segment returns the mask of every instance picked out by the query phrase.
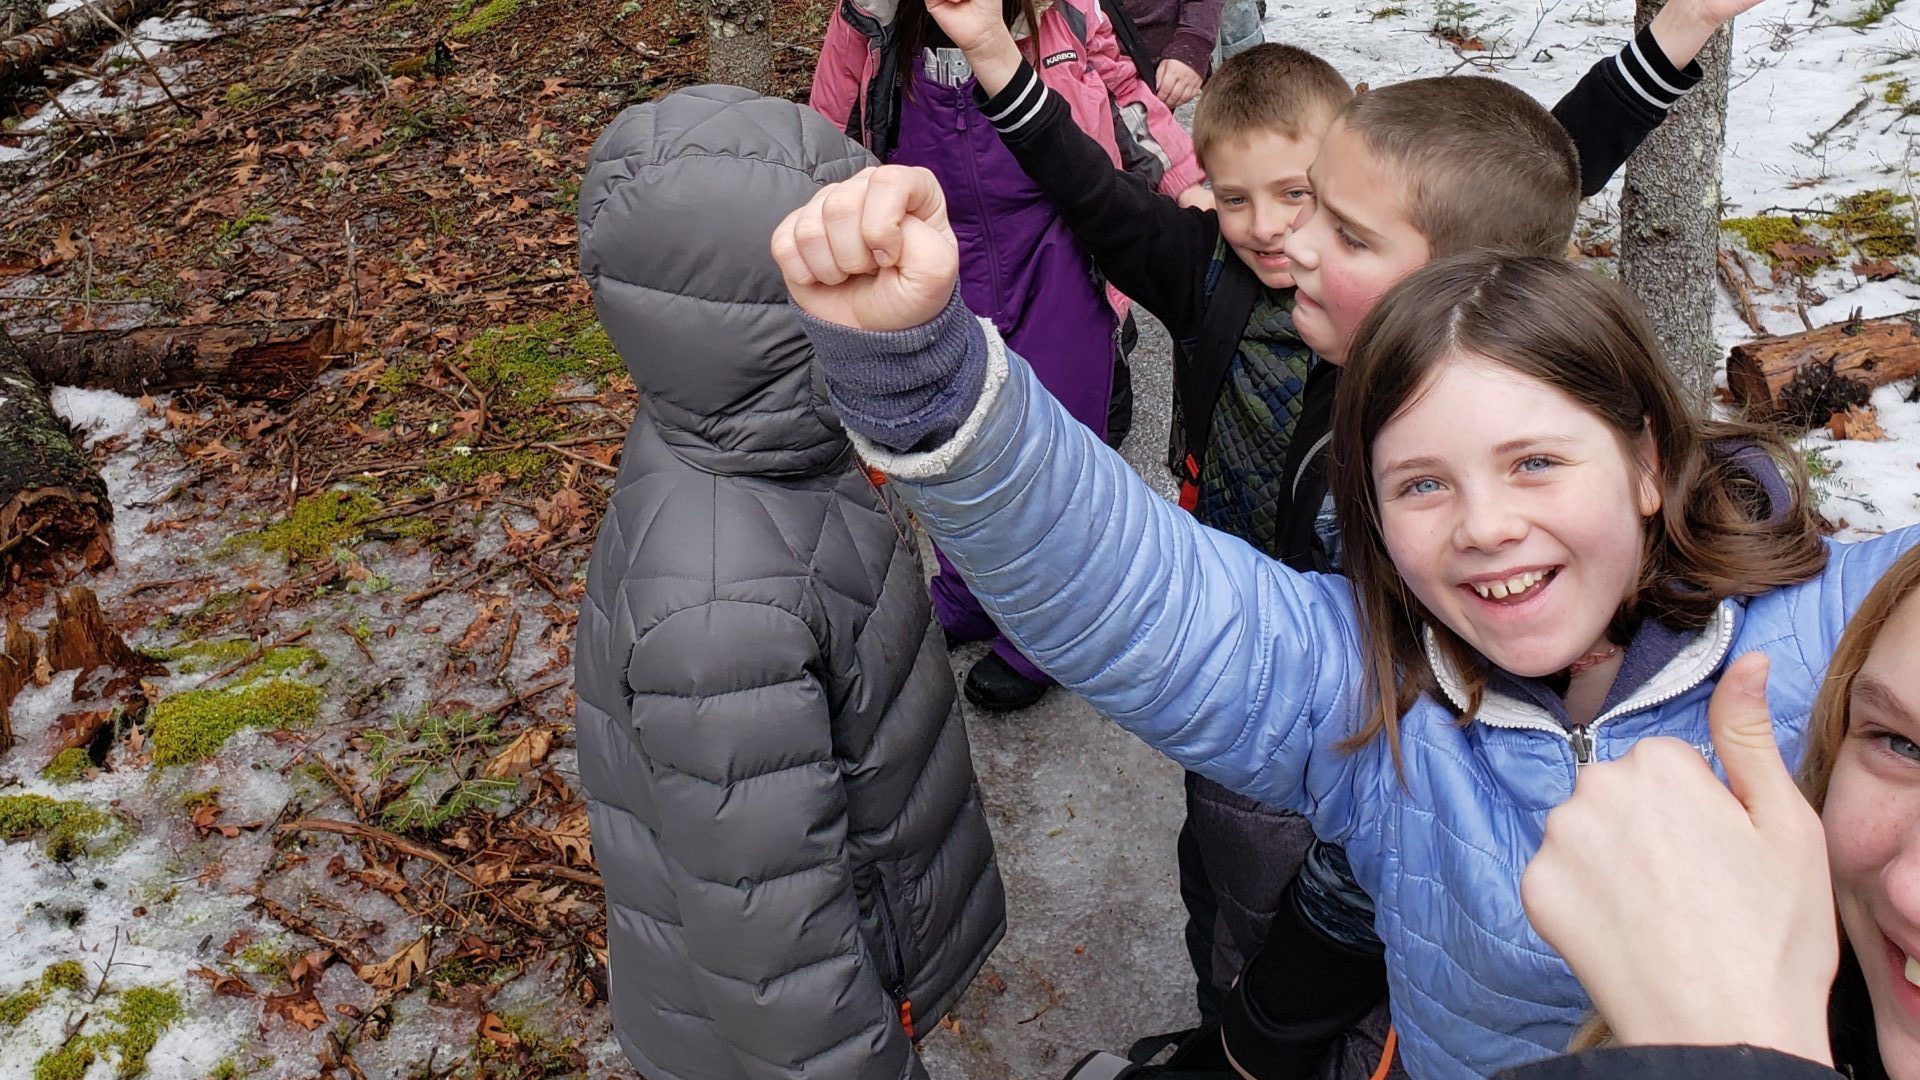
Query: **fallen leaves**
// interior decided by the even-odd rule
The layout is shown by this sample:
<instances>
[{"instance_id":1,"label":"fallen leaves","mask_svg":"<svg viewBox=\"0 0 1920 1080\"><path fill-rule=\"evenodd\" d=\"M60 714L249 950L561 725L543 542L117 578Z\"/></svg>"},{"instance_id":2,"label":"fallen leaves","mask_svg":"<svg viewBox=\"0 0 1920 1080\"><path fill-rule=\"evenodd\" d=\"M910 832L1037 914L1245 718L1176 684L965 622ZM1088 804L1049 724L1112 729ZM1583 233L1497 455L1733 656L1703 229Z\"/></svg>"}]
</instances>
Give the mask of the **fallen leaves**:
<instances>
[{"instance_id":1,"label":"fallen leaves","mask_svg":"<svg viewBox=\"0 0 1920 1080\"><path fill-rule=\"evenodd\" d=\"M519 777L546 759L554 743L555 732L552 728L541 726L523 730L488 762L483 771L484 776L492 778Z\"/></svg>"},{"instance_id":2,"label":"fallen leaves","mask_svg":"<svg viewBox=\"0 0 1920 1080\"><path fill-rule=\"evenodd\" d=\"M379 963L366 965L356 970L356 974L377 992L397 993L410 987L427 968L429 957L429 938L421 937Z\"/></svg>"},{"instance_id":3,"label":"fallen leaves","mask_svg":"<svg viewBox=\"0 0 1920 1080\"><path fill-rule=\"evenodd\" d=\"M1870 405L1860 406L1850 406L1845 412L1836 412L1830 418L1828 426L1831 437L1838 440L1871 441L1883 441L1889 437L1878 422L1876 410Z\"/></svg>"}]
</instances>

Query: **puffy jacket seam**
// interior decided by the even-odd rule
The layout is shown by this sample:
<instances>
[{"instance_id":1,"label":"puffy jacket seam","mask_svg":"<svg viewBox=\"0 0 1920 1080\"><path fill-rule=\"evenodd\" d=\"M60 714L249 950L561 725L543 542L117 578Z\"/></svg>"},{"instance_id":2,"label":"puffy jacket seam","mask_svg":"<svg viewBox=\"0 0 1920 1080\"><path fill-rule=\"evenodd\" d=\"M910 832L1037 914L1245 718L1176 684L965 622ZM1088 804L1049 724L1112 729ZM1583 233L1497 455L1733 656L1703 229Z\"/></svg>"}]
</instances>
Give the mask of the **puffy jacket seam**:
<instances>
[{"instance_id":1,"label":"puffy jacket seam","mask_svg":"<svg viewBox=\"0 0 1920 1080\"><path fill-rule=\"evenodd\" d=\"M634 698L664 698L670 700L706 701L741 694L777 688L810 681L809 676L802 675L774 682L695 693L682 693L665 690L635 690ZM785 611L768 605L770 610Z\"/></svg>"},{"instance_id":2,"label":"puffy jacket seam","mask_svg":"<svg viewBox=\"0 0 1920 1080\"><path fill-rule=\"evenodd\" d=\"M585 272L585 276L594 281L604 281L664 296L707 303L741 306L770 307L788 307L790 299L766 300L747 298L710 297L695 294L682 287L671 289L658 287L635 281L601 270Z\"/></svg>"},{"instance_id":3,"label":"puffy jacket seam","mask_svg":"<svg viewBox=\"0 0 1920 1080\"><path fill-rule=\"evenodd\" d=\"M653 761L665 769L671 770L675 775L713 787L726 788L755 781L800 769L825 765L837 767L831 758L813 758L787 765L780 766L759 772L724 778L716 778L688 770L653 757Z\"/></svg>"}]
</instances>

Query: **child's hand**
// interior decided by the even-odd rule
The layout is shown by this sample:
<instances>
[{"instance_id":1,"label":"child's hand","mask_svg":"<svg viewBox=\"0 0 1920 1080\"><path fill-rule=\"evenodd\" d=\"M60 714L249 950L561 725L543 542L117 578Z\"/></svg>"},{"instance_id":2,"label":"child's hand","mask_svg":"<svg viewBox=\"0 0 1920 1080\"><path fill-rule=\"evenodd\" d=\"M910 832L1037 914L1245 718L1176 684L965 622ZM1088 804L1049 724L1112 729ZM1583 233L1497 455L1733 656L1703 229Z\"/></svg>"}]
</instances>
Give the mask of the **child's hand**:
<instances>
[{"instance_id":1,"label":"child's hand","mask_svg":"<svg viewBox=\"0 0 1920 1080\"><path fill-rule=\"evenodd\" d=\"M928 13L952 41L971 57L1002 37L1010 46L1013 41L1011 33L1002 17L1001 0L925 0Z\"/></svg>"},{"instance_id":2,"label":"child's hand","mask_svg":"<svg viewBox=\"0 0 1920 1080\"><path fill-rule=\"evenodd\" d=\"M1587 766L1579 773L1573 796L1548 816L1544 841L1520 883L1523 903L1534 928L1567 960L1622 1044L1753 1044L1830 1064L1825 1008L1838 960L1833 897L1821 823L1792 780L1776 746L1765 696L1766 657L1749 653L1725 671L1708 705L1712 740L1729 780L1723 787L1695 750L1677 739L1647 738L1618 761Z\"/></svg>"},{"instance_id":3,"label":"child's hand","mask_svg":"<svg viewBox=\"0 0 1920 1080\"><path fill-rule=\"evenodd\" d=\"M1198 95L1203 81L1199 73L1182 61L1172 58L1162 58L1157 67L1155 85L1157 96L1171 109L1180 107Z\"/></svg>"},{"instance_id":4,"label":"child's hand","mask_svg":"<svg viewBox=\"0 0 1920 1080\"><path fill-rule=\"evenodd\" d=\"M938 315L953 297L958 267L957 241L948 223L943 194L933 174L924 168L885 165L866 169L846 181L822 188L807 204L789 215L775 230L770 247L794 300L804 311L824 321L868 331L890 331L920 326Z\"/></svg>"},{"instance_id":5,"label":"child's hand","mask_svg":"<svg viewBox=\"0 0 1920 1080\"><path fill-rule=\"evenodd\" d=\"M1175 201L1183 208L1197 208L1205 210L1217 209L1210 186L1203 181L1191 185L1181 192Z\"/></svg>"},{"instance_id":6,"label":"child's hand","mask_svg":"<svg viewBox=\"0 0 1920 1080\"><path fill-rule=\"evenodd\" d=\"M1683 68L1695 59L1713 33L1734 18L1758 5L1762 0L1671 0L1656 15L1649 28L1662 53L1678 68Z\"/></svg>"}]
</instances>

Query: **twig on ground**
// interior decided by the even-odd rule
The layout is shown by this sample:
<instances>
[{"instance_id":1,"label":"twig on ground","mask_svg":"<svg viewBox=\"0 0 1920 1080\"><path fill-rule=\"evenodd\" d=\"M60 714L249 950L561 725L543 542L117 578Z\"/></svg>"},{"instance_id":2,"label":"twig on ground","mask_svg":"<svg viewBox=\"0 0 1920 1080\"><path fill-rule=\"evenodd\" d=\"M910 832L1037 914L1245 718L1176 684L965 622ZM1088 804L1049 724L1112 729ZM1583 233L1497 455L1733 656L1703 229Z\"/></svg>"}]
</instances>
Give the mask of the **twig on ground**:
<instances>
[{"instance_id":1,"label":"twig on ground","mask_svg":"<svg viewBox=\"0 0 1920 1080\"><path fill-rule=\"evenodd\" d=\"M271 644L261 643L245 657L206 677L197 686L203 687L241 670L262 659L269 651L296 643L311 634L311 628L303 628Z\"/></svg>"}]
</instances>

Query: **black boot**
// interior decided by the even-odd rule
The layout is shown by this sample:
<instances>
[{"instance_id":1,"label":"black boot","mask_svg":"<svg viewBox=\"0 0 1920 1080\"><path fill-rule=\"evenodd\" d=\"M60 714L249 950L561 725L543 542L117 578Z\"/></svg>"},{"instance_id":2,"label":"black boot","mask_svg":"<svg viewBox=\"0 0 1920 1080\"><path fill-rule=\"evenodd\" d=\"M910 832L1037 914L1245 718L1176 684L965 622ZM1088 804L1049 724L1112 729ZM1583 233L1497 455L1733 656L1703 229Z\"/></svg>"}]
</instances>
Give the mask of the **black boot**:
<instances>
[{"instance_id":1,"label":"black boot","mask_svg":"<svg viewBox=\"0 0 1920 1080\"><path fill-rule=\"evenodd\" d=\"M1028 679L997 654L990 651L972 666L965 679L963 688L966 698L975 705L987 711L998 712L1018 711L1036 704L1046 693L1049 685Z\"/></svg>"}]
</instances>

